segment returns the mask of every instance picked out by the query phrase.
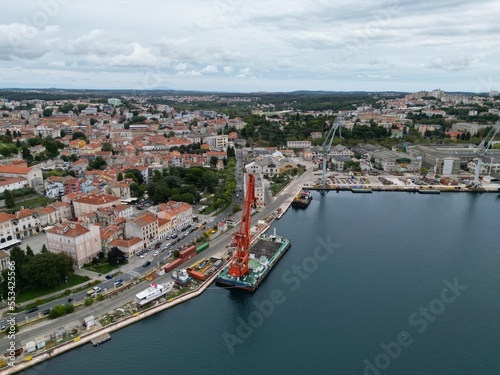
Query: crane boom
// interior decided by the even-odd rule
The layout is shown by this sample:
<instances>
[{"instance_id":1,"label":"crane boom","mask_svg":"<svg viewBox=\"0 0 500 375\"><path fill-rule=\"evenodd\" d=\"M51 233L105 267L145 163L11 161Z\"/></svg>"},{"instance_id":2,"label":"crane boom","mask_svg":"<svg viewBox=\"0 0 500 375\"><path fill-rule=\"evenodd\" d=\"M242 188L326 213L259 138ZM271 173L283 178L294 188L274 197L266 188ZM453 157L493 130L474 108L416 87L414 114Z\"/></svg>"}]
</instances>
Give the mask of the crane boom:
<instances>
[{"instance_id":1,"label":"crane boom","mask_svg":"<svg viewBox=\"0 0 500 375\"><path fill-rule=\"evenodd\" d=\"M249 174L247 184L244 204L242 212L242 216L240 224L239 231L233 234L233 241L236 242L236 249L235 251L229 267L229 274L234 277L242 277L248 273L249 253L250 244L251 210L252 206L256 203L255 188L255 178L253 174Z\"/></svg>"},{"instance_id":2,"label":"crane boom","mask_svg":"<svg viewBox=\"0 0 500 375\"><path fill-rule=\"evenodd\" d=\"M342 117L338 116L337 117L329 130L328 134L323 143L322 148L323 157L322 174L322 181L324 187L326 184L326 167L328 155L330 151L337 128L340 134L341 118Z\"/></svg>"},{"instance_id":3,"label":"crane boom","mask_svg":"<svg viewBox=\"0 0 500 375\"><path fill-rule=\"evenodd\" d=\"M479 177L483 159L491 145L491 143L496 136L500 129L500 122L497 122L492 128L487 135L481 142L477 148L477 161L475 170L475 174L473 184L474 187L480 187L479 181Z\"/></svg>"}]
</instances>

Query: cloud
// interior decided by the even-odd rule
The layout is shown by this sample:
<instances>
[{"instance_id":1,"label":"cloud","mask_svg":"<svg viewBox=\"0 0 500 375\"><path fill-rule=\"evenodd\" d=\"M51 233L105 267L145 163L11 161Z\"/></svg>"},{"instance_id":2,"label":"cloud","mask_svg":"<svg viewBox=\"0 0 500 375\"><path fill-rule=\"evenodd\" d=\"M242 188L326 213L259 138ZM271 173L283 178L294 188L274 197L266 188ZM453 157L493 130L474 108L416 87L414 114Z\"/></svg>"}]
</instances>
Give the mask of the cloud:
<instances>
[{"instance_id":1,"label":"cloud","mask_svg":"<svg viewBox=\"0 0 500 375\"><path fill-rule=\"evenodd\" d=\"M59 26L47 26L43 28L38 28L21 23L12 23L8 24L0 25L0 60L12 60L17 58L24 59L35 59L43 56L51 51L59 36Z\"/></svg>"},{"instance_id":2,"label":"cloud","mask_svg":"<svg viewBox=\"0 0 500 375\"><path fill-rule=\"evenodd\" d=\"M217 67L213 65L206 65L201 71L201 73L219 73L219 71Z\"/></svg>"}]
</instances>

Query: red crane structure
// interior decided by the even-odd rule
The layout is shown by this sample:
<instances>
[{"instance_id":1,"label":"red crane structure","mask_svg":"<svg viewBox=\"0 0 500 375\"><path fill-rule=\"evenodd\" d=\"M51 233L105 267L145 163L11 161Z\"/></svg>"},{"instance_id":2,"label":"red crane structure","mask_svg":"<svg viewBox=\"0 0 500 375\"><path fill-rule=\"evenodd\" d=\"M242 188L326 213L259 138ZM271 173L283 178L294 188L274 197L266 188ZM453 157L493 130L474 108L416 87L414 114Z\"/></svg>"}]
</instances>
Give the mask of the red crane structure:
<instances>
[{"instance_id":1,"label":"red crane structure","mask_svg":"<svg viewBox=\"0 0 500 375\"><path fill-rule=\"evenodd\" d=\"M242 277L248 273L249 253L250 244L251 236L250 238L251 218L251 208L256 203L255 188L255 178L253 174L248 174L248 180L239 231L233 234L233 241L236 242L236 249L229 267L229 274L234 277Z\"/></svg>"}]
</instances>

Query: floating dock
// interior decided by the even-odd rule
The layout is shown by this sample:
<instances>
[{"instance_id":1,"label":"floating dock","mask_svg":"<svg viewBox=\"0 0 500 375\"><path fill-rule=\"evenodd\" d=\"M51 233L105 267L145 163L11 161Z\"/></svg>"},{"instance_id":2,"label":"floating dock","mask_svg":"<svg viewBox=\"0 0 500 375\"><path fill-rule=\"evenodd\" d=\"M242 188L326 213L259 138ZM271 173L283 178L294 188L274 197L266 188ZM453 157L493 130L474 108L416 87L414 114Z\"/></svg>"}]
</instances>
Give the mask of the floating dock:
<instances>
[{"instance_id":1,"label":"floating dock","mask_svg":"<svg viewBox=\"0 0 500 375\"><path fill-rule=\"evenodd\" d=\"M366 188L353 188L350 190L354 193L373 193L373 190Z\"/></svg>"},{"instance_id":2,"label":"floating dock","mask_svg":"<svg viewBox=\"0 0 500 375\"><path fill-rule=\"evenodd\" d=\"M429 189L422 189L418 190L418 193L423 194L440 194L440 191L439 190Z\"/></svg>"},{"instance_id":3,"label":"floating dock","mask_svg":"<svg viewBox=\"0 0 500 375\"><path fill-rule=\"evenodd\" d=\"M111 338L109 332L98 337L91 341L91 342L94 347L99 345L110 340Z\"/></svg>"}]
</instances>

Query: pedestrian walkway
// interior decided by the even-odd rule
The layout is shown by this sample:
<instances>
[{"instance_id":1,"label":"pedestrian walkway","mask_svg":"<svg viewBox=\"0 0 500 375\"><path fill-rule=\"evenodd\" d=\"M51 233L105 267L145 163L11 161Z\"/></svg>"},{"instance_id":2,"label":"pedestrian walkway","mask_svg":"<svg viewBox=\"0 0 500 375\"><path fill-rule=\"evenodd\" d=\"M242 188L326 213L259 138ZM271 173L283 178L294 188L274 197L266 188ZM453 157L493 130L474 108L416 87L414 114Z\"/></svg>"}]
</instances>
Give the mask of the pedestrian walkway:
<instances>
[{"instance_id":1,"label":"pedestrian walkway","mask_svg":"<svg viewBox=\"0 0 500 375\"><path fill-rule=\"evenodd\" d=\"M99 276L99 274L93 271L88 270L81 268L76 268L74 273L81 276L87 276L91 279L97 279Z\"/></svg>"}]
</instances>

